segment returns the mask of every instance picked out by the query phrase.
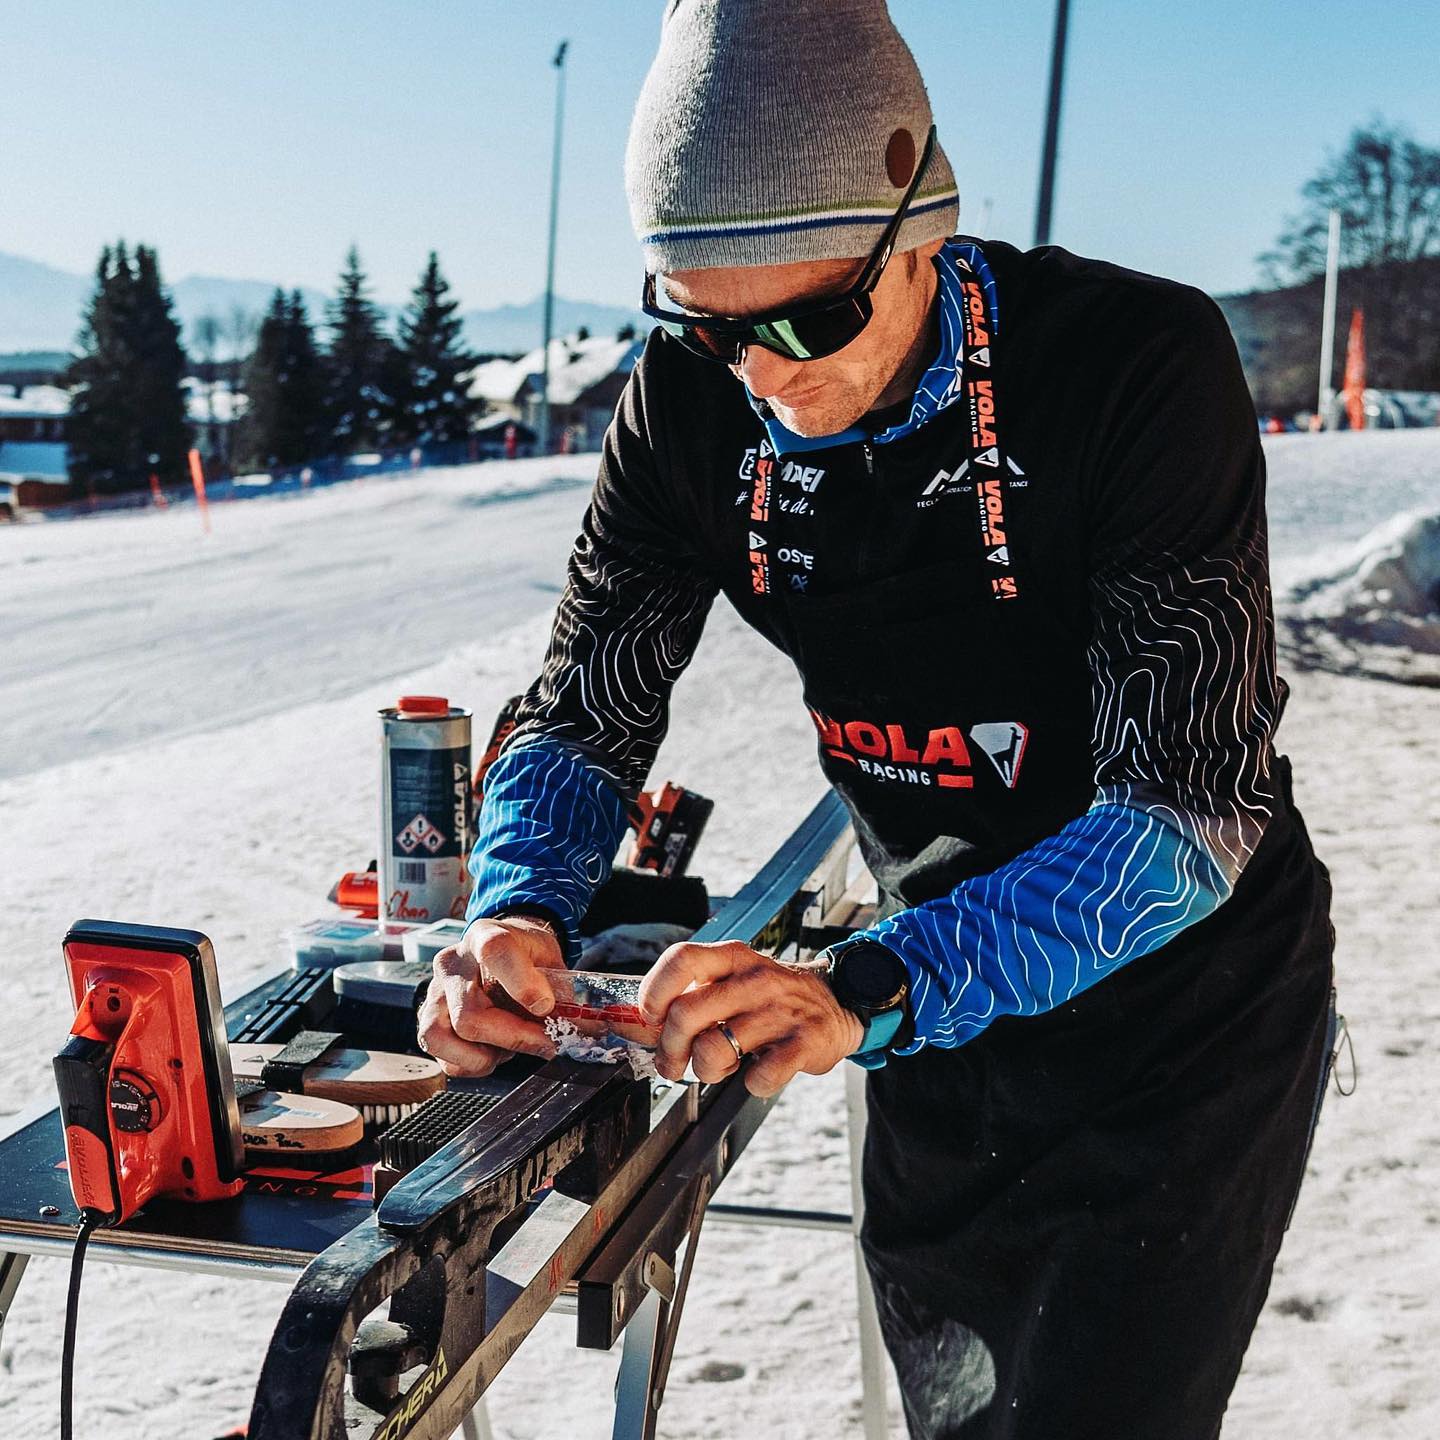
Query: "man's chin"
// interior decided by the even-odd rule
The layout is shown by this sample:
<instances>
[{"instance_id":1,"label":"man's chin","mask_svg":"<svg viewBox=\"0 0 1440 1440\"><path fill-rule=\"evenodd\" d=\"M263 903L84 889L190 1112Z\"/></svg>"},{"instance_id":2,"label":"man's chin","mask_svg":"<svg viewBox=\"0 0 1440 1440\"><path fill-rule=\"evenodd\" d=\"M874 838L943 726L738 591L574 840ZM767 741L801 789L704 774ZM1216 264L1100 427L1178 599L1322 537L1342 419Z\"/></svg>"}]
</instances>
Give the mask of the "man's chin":
<instances>
[{"instance_id":1,"label":"man's chin","mask_svg":"<svg viewBox=\"0 0 1440 1440\"><path fill-rule=\"evenodd\" d=\"M818 404L791 408L772 400L769 405L777 419L792 433L805 438L820 438L841 433L855 423L859 417L835 405Z\"/></svg>"}]
</instances>

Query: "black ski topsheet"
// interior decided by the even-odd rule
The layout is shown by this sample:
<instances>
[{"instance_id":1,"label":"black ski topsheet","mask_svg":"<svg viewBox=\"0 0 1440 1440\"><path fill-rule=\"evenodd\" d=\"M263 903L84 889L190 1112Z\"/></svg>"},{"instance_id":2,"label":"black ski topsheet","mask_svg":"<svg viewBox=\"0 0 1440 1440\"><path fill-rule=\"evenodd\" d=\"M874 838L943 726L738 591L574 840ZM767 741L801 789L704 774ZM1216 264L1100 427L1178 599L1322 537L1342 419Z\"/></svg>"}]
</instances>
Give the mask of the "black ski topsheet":
<instances>
[{"instance_id":1,"label":"black ski topsheet","mask_svg":"<svg viewBox=\"0 0 1440 1440\"><path fill-rule=\"evenodd\" d=\"M156 1200L123 1226L96 1231L90 1242L94 1251L132 1252L136 1263L192 1257L202 1269L206 1261L298 1270L365 1219L374 1206L371 1170L376 1154L372 1137L334 1161L306 1159L291 1168L268 1157L246 1170L244 1191L235 1199L198 1205ZM809 896L805 884L845 838L849 821L838 798L829 791L759 872L693 937L699 942L738 938L774 953L797 941ZM69 1250L79 1221L66 1174L63 1133L58 1110L51 1109L0 1139L0 1248L28 1252ZM322 1023L335 1006L327 972L284 970L225 1007L226 1030L230 1040L286 1039L297 1030ZM484 1080L450 1080L450 1087L504 1094L538 1071L539 1061L518 1057ZM346 1044L376 1044L376 1037L347 1031ZM393 1037L380 1037L387 1048L395 1048Z\"/></svg>"}]
</instances>

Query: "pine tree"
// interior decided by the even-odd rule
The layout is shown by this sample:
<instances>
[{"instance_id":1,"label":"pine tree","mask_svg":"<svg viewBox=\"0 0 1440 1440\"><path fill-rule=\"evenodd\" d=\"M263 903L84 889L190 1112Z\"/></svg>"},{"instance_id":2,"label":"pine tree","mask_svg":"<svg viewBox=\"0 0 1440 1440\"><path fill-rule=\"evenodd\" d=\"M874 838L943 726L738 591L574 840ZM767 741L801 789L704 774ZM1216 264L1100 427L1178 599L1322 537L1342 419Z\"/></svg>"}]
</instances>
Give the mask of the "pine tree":
<instances>
[{"instance_id":1,"label":"pine tree","mask_svg":"<svg viewBox=\"0 0 1440 1440\"><path fill-rule=\"evenodd\" d=\"M85 310L79 341L80 352L65 379L72 393L67 429L71 479L98 494L114 493L144 487L153 472L166 484L182 483L186 473L186 452L192 440L185 413L185 355L180 343L180 328L162 284L155 250L139 245L132 259L123 241L103 249L97 266L95 291Z\"/></svg>"},{"instance_id":2,"label":"pine tree","mask_svg":"<svg viewBox=\"0 0 1440 1440\"><path fill-rule=\"evenodd\" d=\"M341 455L376 447L384 437L386 419L393 403L386 392L387 381L393 372L392 343L382 330L379 312L366 293L366 280L355 246L350 247L336 297L327 314L331 337L327 358L328 379L327 408L337 450Z\"/></svg>"},{"instance_id":3,"label":"pine tree","mask_svg":"<svg viewBox=\"0 0 1440 1440\"><path fill-rule=\"evenodd\" d=\"M324 370L299 290L288 296L277 288L259 330L255 348L246 370L247 408L241 430L241 463L247 467L282 468L313 461L334 448L326 424Z\"/></svg>"},{"instance_id":4,"label":"pine tree","mask_svg":"<svg viewBox=\"0 0 1440 1440\"><path fill-rule=\"evenodd\" d=\"M185 378L189 365L181 342L182 328L162 283L156 251L141 244L135 251L134 327L136 364L134 386L139 443L163 483L182 483L187 473L186 457L193 438L187 417Z\"/></svg>"},{"instance_id":5,"label":"pine tree","mask_svg":"<svg viewBox=\"0 0 1440 1440\"><path fill-rule=\"evenodd\" d=\"M458 318L459 301L451 296L450 287L440 270L436 253L432 251L409 304L399 321L399 356L402 361L393 412L392 439L395 444L424 446L465 440L483 404L469 394L466 381L477 360L462 347L463 322Z\"/></svg>"}]
</instances>

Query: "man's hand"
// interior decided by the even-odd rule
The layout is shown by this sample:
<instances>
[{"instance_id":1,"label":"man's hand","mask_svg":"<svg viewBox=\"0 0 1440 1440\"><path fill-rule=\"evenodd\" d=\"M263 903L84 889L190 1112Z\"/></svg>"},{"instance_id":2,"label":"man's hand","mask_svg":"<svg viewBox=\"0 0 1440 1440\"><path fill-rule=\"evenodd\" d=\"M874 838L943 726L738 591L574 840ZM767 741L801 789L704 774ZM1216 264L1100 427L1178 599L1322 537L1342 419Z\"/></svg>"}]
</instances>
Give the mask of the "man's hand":
<instances>
[{"instance_id":1,"label":"man's hand","mask_svg":"<svg viewBox=\"0 0 1440 1440\"><path fill-rule=\"evenodd\" d=\"M823 1074L860 1046L865 1032L858 1017L840 1005L820 972L778 962L739 942L683 943L666 949L643 980L639 997L643 1014L649 1023L663 1023L656 1058L657 1071L666 1078L679 1079L689 1062L698 1078L713 1083L736 1071L740 1063L733 1046L717 1026L723 1022L745 1054L753 1056L745 1075L746 1088L757 1097L775 1094L798 1073Z\"/></svg>"},{"instance_id":2,"label":"man's hand","mask_svg":"<svg viewBox=\"0 0 1440 1440\"><path fill-rule=\"evenodd\" d=\"M543 922L519 915L474 922L458 945L441 950L433 959L434 975L417 1019L418 1043L452 1076L484 1076L515 1052L553 1059L556 1051L539 1021L495 1004L486 992L497 987L531 1015L544 1016L554 1007L553 992L540 969L565 967L559 941Z\"/></svg>"}]
</instances>

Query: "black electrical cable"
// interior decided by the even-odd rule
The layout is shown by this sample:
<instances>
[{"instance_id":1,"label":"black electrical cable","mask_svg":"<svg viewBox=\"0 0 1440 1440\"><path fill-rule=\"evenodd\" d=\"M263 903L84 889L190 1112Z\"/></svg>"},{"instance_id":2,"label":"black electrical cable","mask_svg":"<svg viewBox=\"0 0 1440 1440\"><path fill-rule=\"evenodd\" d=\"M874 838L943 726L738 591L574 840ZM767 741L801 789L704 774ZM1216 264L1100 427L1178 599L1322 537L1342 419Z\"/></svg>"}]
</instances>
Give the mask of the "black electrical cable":
<instances>
[{"instance_id":1,"label":"black electrical cable","mask_svg":"<svg viewBox=\"0 0 1440 1440\"><path fill-rule=\"evenodd\" d=\"M78 1311L78 1302L83 1261L90 1235L110 1217L93 1208L81 1211L81 1220L72 1257L61 1359L60 1440L72 1440L73 1367Z\"/></svg>"}]
</instances>

